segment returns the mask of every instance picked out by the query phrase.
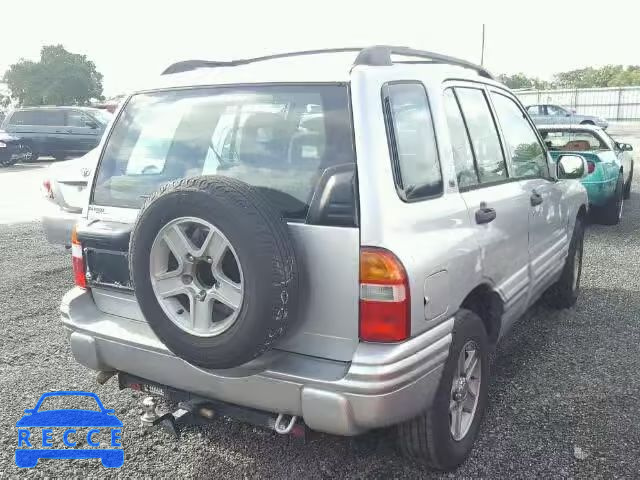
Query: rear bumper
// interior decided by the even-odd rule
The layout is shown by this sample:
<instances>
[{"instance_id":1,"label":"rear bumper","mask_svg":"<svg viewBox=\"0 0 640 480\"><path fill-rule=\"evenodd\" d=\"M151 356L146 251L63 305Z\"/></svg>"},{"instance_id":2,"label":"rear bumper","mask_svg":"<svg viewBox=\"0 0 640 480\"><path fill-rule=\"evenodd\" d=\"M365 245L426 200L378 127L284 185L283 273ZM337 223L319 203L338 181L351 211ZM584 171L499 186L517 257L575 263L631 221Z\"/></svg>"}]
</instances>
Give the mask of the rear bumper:
<instances>
[{"instance_id":1,"label":"rear bumper","mask_svg":"<svg viewBox=\"0 0 640 480\"><path fill-rule=\"evenodd\" d=\"M0 158L8 158L14 155L17 155L21 153L21 144L9 141L2 141L7 146L0 148Z\"/></svg>"},{"instance_id":2,"label":"rear bumper","mask_svg":"<svg viewBox=\"0 0 640 480\"><path fill-rule=\"evenodd\" d=\"M190 364L172 354L144 322L106 314L97 309L90 292L75 288L66 294L61 305L62 322L69 333L72 352L78 363L95 370L117 370L205 397L264 411L300 416L311 429L339 435L353 435L375 428L396 424L413 417L430 406L438 386L451 341L453 317L429 331L401 344L388 345L360 343L350 363L273 350L251 363L236 369L219 371L207 370Z\"/></svg>"},{"instance_id":3,"label":"rear bumper","mask_svg":"<svg viewBox=\"0 0 640 480\"><path fill-rule=\"evenodd\" d=\"M71 213L60 210L57 213L43 216L42 221L43 227L47 241L52 244L69 245L71 244L71 232L77 221L80 217L80 213Z\"/></svg>"}]
</instances>

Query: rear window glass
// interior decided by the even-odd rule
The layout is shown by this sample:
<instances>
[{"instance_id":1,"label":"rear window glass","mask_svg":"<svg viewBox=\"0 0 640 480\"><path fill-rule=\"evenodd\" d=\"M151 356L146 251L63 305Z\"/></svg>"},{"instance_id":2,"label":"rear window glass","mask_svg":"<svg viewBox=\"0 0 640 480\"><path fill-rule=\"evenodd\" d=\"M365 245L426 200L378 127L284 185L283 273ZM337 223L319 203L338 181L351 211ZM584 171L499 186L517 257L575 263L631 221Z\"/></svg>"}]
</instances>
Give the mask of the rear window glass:
<instances>
[{"instance_id":1,"label":"rear window glass","mask_svg":"<svg viewBox=\"0 0 640 480\"><path fill-rule=\"evenodd\" d=\"M609 145L602 139L590 131L568 130L541 130L541 135L550 151L591 151L610 150Z\"/></svg>"},{"instance_id":2,"label":"rear window glass","mask_svg":"<svg viewBox=\"0 0 640 480\"><path fill-rule=\"evenodd\" d=\"M348 99L347 87L342 85L290 86L223 87L168 91L139 94L131 98L114 127L100 164L92 200L97 205L139 208L147 197L164 183L177 179L200 175L221 175L238 179L261 189L288 219L304 219L316 186L324 170L335 165L355 163Z\"/></svg>"}]
</instances>

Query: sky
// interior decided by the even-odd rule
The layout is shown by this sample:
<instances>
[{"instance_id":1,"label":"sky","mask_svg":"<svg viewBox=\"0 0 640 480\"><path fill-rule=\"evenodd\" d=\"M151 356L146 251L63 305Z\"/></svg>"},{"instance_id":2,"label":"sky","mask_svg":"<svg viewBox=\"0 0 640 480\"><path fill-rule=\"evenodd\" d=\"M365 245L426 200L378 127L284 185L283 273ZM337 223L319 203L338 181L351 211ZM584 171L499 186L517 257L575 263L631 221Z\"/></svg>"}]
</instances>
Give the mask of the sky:
<instances>
[{"instance_id":1,"label":"sky","mask_svg":"<svg viewBox=\"0 0 640 480\"><path fill-rule=\"evenodd\" d=\"M517 1L480 0L470 1L393 0L384 2L351 0L224 0L197 1L193 0L126 0L78 1L20 0L3 9L3 17L10 11L10 18L29 18L28 35L22 22L4 21L0 40L0 74L21 58L37 60L42 45L61 44L70 52L86 54L103 74L105 96L128 92L146 78L156 75L174 61L196 58L225 60L296 50L380 44L404 45L456 56L480 63L482 23L486 23L485 66L495 74L521 72L548 80L556 72L589 66L597 67L607 64L640 64L640 2L616 0L601 2L555 0Z\"/></svg>"}]
</instances>

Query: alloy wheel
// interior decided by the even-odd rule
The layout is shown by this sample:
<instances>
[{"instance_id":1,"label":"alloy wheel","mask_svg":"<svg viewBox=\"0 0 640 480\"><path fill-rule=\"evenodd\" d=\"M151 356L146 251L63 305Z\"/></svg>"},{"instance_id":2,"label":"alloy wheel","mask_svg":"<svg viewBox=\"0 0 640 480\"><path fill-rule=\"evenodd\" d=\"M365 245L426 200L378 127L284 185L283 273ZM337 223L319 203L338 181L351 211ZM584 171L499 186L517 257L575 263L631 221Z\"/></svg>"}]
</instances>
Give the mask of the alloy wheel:
<instances>
[{"instance_id":1,"label":"alloy wheel","mask_svg":"<svg viewBox=\"0 0 640 480\"><path fill-rule=\"evenodd\" d=\"M194 336L209 337L220 335L229 329L235 323L243 303L244 285L242 269L235 251L226 236L212 224L202 219L193 217L179 217L166 224L157 234L150 251L150 275L152 288L161 307L170 320L181 329Z\"/></svg>"},{"instance_id":2,"label":"alloy wheel","mask_svg":"<svg viewBox=\"0 0 640 480\"><path fill-rule=\"evenodd\" d=\"M460 352L452 384L449 408L450 430L453 440L460 441L465 437L470 429L476 414L481 384L481 358L477 344L473 341L468 341Z\"/></svg>"}]
</instances>

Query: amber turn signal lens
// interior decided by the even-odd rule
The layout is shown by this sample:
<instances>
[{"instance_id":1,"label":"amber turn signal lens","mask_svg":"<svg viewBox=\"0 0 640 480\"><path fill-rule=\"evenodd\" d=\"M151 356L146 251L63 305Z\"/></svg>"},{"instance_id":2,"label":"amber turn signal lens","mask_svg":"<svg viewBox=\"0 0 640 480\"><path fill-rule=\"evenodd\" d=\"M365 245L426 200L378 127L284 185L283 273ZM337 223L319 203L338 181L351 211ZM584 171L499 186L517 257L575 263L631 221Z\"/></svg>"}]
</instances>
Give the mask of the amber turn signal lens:
<instances>
[{"instance_id":1,"label":"amber turn signal lens","mask_svg":"<svg viewBox=\"0 0 640 480\"><path fill-rule=\"evenodd\" d=\"M383 284L387 285L394 284L403 284L406 280L406 274L403 267L397 258L390 252L386 250L375 248L362 248L360 256L360 282L364 283Z\"/></svg>"}]
</instances>

